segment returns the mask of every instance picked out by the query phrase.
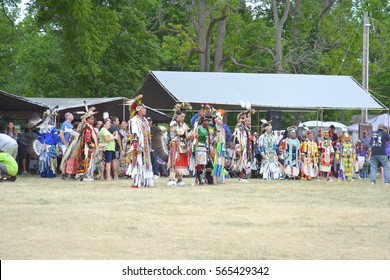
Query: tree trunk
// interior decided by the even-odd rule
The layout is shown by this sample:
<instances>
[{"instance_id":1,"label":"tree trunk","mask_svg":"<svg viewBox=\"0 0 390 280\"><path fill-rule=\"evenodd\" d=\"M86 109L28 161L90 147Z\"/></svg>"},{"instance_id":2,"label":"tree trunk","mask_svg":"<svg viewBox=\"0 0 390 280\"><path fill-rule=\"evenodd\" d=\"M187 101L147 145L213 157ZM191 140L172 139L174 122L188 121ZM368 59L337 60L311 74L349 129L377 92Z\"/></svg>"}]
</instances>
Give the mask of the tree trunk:
<instances>
[{"instance_id":1,"label":"tree trunk","mask_svg":"<svg viewBox=\"0 0 390 280\"><path fill-rule=\"evenodd\" d=\"M297 0L295 1L294 10L294 24L293 33L294 41L295 45L298 45L300 43L301 31L300 23L301 9L301 1L303 0Z\"/></svg>"},{"instance_id":2,"label":"tree trunk","mask_svg":"<svg viewBox=\"0 0 390 280\"><path fill-rule=\"evenodd\" d=\"M195 26L197 35L198 47L199 67L199 71L201 72L205 72L206 70L206 54L207 56L206 49L207 44L206 31L206 1L208 0L198 0L198 5L197 7L198 13L196 21L197 23Z\"/></svg>"},{"instance_id":3,"label":"tree trunk","mask_svg":"<svg viewBox=\"0 0 390 280\"><path fill-rule=\"evenodd\" d=\"M224 57L223 50L223 45L226 33L226 19L219 22L216 40L215 54L214 61L214 71L217 72L223 72L223 61Z\"/></svg>"},{"instance_id":4,"label":"tree trunk","mask_svg":"<svg viewBox=\"0 0 390 280\"><path fill-rule=\"evenodd\" d=\"M283 27L288 15L290 6L290 0L286 0L286 4L282 17L279 19L277 3L277 0L273 0L272 5L273 8L274 22L276 30L275 34L276 52L276 59L275 64L276 72L278 73L282 73L283 71L283 56L282 41L282 37Z\"/></svg>"}]
</instances>

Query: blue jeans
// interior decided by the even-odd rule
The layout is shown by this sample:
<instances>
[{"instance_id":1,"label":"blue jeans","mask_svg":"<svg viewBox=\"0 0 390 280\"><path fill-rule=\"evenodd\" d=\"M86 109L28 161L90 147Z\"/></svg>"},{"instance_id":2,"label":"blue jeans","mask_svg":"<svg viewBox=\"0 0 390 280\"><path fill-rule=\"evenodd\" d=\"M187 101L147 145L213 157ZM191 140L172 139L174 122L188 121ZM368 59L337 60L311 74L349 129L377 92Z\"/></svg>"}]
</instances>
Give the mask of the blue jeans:
<instances>
[{"instance_id":1,"label":"blue jeans","mask_svg":"<svg viewBox=\"0 0 390 280\"><path fill-rule=\"evenodd\" d=\"M370 168L371 176L371 182L376 182L376 176L378 167L378 163L380 162L384 170L384 179L386 183L390 183L389 170L388 166L388 162L387 155L373 155L371 158L371 170Z\"/></svg>"}]
</instances>

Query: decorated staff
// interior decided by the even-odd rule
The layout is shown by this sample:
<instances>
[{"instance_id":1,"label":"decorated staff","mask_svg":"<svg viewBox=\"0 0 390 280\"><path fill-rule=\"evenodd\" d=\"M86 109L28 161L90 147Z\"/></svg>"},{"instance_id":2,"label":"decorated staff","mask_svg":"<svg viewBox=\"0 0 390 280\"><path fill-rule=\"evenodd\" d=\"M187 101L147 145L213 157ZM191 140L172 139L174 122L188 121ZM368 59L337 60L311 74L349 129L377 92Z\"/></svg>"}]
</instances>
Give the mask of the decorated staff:
<instances>
[{"instance_id":1,"label":"decorated staff","mask_svg":"<svg viewBox=\"0 0 390 280\"><path fill-rule=\"evenodd\" d=\"M239 173L239 181L243 183L248 183L248 177L249 173L250 173L253 155L253 138L250 130L251 116L255 111L252 109L250 103L246 104L242 103L241 106L247 110L238 114L237 119L238 123L233 134L234 137L235 149L232 160L232 170Z\"/></svg>"},{"instance_id":2,"label":"decorated staff","mask_svg":"<svg viewBox=\"0 0 390 280\"><path fill-rule=\"evenodd\" d=\"M187 125L184 121L185 119L185 114L186 110L191 110L192 108L190 104L186 102L180 104L176 104L173 110L174 112L174 116L172 121L170 124L170 149L168 163L168 167L170 171L170 179L167 185L172 186L178 185L179 186L183 186L186 184L182 179L184 175L189 175L188 169L189 163L189 144L189 139L194 137L188 134L189 127Z\"/></svg>"},{"instance_id":3,"label":"decorated staff","mask_svg":"<svg viewBox=\"0 0 390 280\"><path fill-rule=\"evenodd\" d=\"M150 154L151 150L151 139L150 128L147 119L145 118L147 110L145 106L142 102L142 96L138 96L129 103L130 107L131 119L131 127L132 135L137 137L138 141L137 147L135 148L137 155L137 168L134 168L130 165L126 173L133 178L132 188L147 187L154 187L153 178L153 171Z\"/></svg>"},{"instance_id":4,"label":"decorated staff","mask_svg":"<svg viewBox=\"0 0 390 280\"><path fill-rule=\"evenodd\" d=\"M293 179L298 177L300 172L300 166L301 168L300 161L300 142L297 138L296 131L297 133L297 126L291 126L287 128L288 136L286 139L282 140L281 146L281 150L284 156L284 172L288 179Z\"/></svg>"}]
</instances>

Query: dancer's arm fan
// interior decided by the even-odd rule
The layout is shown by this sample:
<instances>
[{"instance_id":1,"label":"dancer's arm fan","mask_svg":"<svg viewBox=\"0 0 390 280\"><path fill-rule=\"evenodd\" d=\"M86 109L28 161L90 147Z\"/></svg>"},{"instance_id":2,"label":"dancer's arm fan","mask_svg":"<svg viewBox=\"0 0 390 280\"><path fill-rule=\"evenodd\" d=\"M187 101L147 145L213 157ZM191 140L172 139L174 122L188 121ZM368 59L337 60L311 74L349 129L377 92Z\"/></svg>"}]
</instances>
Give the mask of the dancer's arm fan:
<instances>
[{"instance_id":1,"label":"dancer's arm fan","mask_svg":"<svg viewBox=\"0 0 390 280\"><path fill-rule=\"evenodd\" d=\"M168 162L168 152L164 139L164 133L159 127L153 126L151 127L152 143L152 147L156 153L158 157L160 157L163 161Z\"/></svg>"}]
</instances>

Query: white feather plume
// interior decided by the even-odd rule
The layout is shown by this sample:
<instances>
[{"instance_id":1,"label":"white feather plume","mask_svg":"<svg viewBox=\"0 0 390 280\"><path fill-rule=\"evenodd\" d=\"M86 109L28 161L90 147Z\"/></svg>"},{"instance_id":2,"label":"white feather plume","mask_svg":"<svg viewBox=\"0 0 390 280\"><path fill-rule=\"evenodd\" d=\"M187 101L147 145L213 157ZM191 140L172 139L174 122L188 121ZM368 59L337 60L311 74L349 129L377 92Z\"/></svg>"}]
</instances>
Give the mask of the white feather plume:
<instances>
[{"instance_id":1,"label":"white feather plume","mask_svg":"<svg viewBox=\"0 0 390 280\"><path fill-rule=\"evenodd\" d=\"M245 107L248 111L249 110L251 109L251 105L248 101Z\"/></svg>"},{"instance_id":2,"label":"white feather plume","mask_svg":"<svg viewBox=\"0 0 390 280\"><path fill-rule=\"evenodd\" d=\"M246 105L244 101L240 101L240 104L243 109L244 107L245 109Z\"/></svg>"}]
</instances>

